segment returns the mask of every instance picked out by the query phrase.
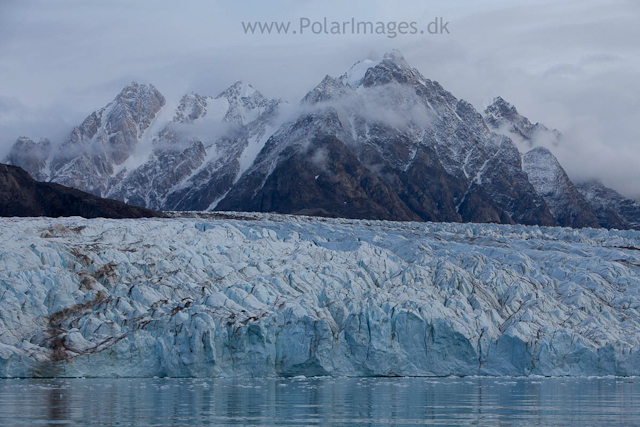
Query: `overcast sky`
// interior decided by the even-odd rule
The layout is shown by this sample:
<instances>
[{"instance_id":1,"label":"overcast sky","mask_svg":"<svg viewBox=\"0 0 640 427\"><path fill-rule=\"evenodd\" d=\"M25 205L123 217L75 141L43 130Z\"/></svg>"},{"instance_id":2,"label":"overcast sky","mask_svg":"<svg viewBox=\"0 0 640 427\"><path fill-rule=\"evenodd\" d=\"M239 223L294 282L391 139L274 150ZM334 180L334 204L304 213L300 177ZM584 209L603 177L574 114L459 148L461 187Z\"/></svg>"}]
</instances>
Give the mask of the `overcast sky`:
<instances>
[{"instance_id":1,"label":"overcast sky","mask_svg":"<svg viewBox=\"0 0 640 427\"><path fill-rule=\"evenodd\" d=\"M107 104L128 82L152 83L172 102L190 90L214 96L237 80L244 79L266 95L297 102L327 74L341 76L354 62L371 55L376 56L395 48L401 50L408 62L422 73L481 110L498 94L515 105L523 115L564 132L565 140L555 154L575 180L596 176L628 196L640 195L640 0L437 0L245 0L241 1L111 0L92 1L82 0L0 0L0 155L4 155L17 135L61 140L92 111ZM330 21L415 21L422 30L437 16L449 21L449 35L407 35L390 38L383 35L248 35L243 32L242 21L291 21L294 30L302 17L318 22L326 18Z\"/></svg>"}]
</instances>

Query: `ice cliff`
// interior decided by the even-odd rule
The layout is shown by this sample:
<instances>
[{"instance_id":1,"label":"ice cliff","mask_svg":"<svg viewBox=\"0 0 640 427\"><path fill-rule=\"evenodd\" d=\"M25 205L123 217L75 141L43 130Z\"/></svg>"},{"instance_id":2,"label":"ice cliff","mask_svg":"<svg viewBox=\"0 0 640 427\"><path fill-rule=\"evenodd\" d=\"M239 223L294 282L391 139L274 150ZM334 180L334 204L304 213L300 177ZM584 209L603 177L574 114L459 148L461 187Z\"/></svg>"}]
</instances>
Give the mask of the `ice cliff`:
<instances>
[{"instance_id":1,"label":"ice cliff","mask_svg":"<svg viewBox=\"0 0 640 427\"><path fill-rule=\"evenodd\" d=\"M249 213L241 217L194 214L189 218L127 220L39 219L0 218L0 377L75 376L196 376L265 376L288 375L376 376L513 375L640 375L640 250L640 232L496 225L414 223L321 219Z\"/></svg>"}]
</instances>

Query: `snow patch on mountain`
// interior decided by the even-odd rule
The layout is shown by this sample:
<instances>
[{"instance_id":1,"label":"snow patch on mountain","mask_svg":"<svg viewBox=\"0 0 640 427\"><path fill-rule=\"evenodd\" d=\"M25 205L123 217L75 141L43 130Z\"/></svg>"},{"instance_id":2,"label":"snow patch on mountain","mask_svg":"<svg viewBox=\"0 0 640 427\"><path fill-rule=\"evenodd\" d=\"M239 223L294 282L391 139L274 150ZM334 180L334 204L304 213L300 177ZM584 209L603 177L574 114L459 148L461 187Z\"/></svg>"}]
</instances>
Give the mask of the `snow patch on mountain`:
<instances>
[{"instance_id":1,"label":"snow patch on mountain","mask_svg":"<svg viewBox=\"0 0 640 427\"><path fill-rule=\"evenodd\" d=\"M550 210L560 225L578 228L587 227L600 227L599 222L584 197L572 182L554 155L545 147L536 147L523 155L523 170L527 173L529 180L536 190L544 199L548 205Z\"/></svg>"},{"instance_id":2,"label":"snow patch on mountain","mask_svg":"<svg viewBox=\"0 0 640 427\"><path fill-rule=\"evenodd\" d=\"M378 60L365 59L358 62L351 67L340 79L343 83L348 85L353 88L357 88L362 82L364 78L366 73L369 69L374 67L378 65L382 60Z\"/></svg>"},{"instance_id":3,"label":"snow patch on mountain","mask_svg":"<svg viewBox=\"0 0 640 427\"><path fill-rule=\"evenodd\" d=\"M234 182L236 182L253 164L256 158L270 137L278 129L274 126L267 125L262 134L257 134L253 135L248 139L247 144L239 158L239 171Z\"/></svg>"}]
</instances>

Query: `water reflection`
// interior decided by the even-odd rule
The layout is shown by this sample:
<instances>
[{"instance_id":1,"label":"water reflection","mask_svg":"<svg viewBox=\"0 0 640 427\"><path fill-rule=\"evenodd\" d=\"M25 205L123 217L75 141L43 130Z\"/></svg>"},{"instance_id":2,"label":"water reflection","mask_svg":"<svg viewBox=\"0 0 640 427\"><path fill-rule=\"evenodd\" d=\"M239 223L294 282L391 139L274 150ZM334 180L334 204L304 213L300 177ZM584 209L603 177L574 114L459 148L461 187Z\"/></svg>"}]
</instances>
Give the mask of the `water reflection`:
<instances>
[{"instance_id":1,"label":"water reflection","mask_svg":"<svg viewBox=\"0 0 640 427\"><path fill-rule=\"evenodd\" d=\"M450 425L454 424L508 425L512 424L545 425L624 425L640 423L640 382L635 379L508 379L473 378L424 379L414 378L390 379L258 379L252 380L230 379L154 379L0 380L0 425L34 424L51 425L268 425Z\"/></svg>"}]
</instances>

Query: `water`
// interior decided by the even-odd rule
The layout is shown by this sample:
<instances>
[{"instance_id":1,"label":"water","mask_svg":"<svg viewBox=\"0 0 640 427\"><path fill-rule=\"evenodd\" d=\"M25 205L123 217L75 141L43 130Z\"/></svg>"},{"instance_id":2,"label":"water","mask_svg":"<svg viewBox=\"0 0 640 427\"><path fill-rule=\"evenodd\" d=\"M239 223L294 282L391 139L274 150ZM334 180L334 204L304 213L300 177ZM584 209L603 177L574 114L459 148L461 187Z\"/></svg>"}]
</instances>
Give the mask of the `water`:
<instances>
[{"instance_id":1,"label":"water","mask_svg":"<svg viewBox=\"0 0 640 427\"><path fill-rule=\"evenodd\" d=\"M640 423L640 379L566 379L458 378L436 379L403 378L383 379L317 379L75 379L45 380L11 379L0 380L0 425L9 425L220 425L512 425L627 425Z\"/></svg>"}]
</instances>

